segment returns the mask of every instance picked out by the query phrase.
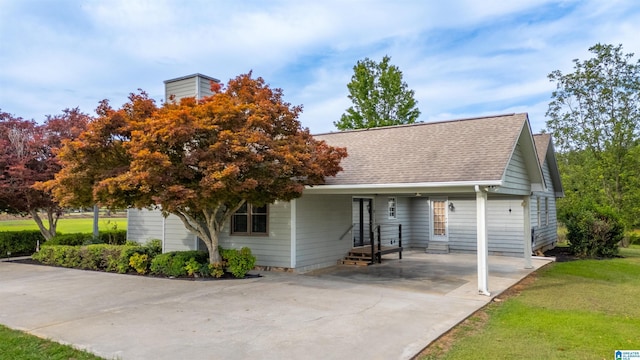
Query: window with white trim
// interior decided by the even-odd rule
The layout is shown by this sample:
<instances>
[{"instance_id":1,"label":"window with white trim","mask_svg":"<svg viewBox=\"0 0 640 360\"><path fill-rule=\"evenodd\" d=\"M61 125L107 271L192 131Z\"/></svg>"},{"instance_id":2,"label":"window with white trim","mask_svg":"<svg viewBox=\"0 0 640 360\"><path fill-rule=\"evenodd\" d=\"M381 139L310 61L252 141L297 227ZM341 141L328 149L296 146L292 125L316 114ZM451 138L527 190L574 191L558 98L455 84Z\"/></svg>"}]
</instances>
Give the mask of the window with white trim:
<instances>
[{"instance_id":1,"label":"window with white trim","mask_svg":"<svg viewBox=\"0 0 640 360\"><path fill-rule=\"evenodd\" d=\"M542 223L541 218L542 213L541 210L541 201L540 197L537 197L537 225L540 226L541 226Z\"/></svg>"},{"instance_id":2,"label":"window with white trim","mask_svg":"<svg viewBox=\"0 0 640 360\"><path fill-rule=\"evenodd\" d=\"M544 216L545 214L545 225L549 225L549 198L545 196Z\"/></svg>"},{"instance_id":3,"label":"window with white trim","mask_svg":"<svg viewBox=\"0 0 640 360\"><path fill-rule=\"evenodd\" d=\"M267 205L258 207L251 204L245 203L232 215L231 224L231 235L259 235L261 236L268 235L268 209Z\"/></svg>"},{"instance_id":4,"label":"window with white trim","mask_svg":"<svg viewBox=\"0 0 640 360\"><path fill-rule=\"evenodd\" d=\"M394 197L389 197L388 200L388 219L396 219L397 217L397 207L396 198Z\"/></svg>"}]
</instances>

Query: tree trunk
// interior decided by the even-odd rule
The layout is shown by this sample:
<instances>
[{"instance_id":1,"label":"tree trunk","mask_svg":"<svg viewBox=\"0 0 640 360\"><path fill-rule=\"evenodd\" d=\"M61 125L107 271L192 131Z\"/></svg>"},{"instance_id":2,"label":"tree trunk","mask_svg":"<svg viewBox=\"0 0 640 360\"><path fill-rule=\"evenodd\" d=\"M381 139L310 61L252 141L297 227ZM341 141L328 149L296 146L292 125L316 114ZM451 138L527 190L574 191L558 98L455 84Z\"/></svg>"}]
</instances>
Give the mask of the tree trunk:
<instances>
[{"instance_id":1,"label":"tree trunk","mask_svg":"<svg viewBox=\"0 0 640 360\"><path fill-rule=\"evenodd\" d=\"M37 210L31 210L30 213L32 217L38 226L39 229L45 240L49 240L56 235L57 218L59 216L52 211L48 210L47 215L49 226L48 230L45 226Z\"/></svg>"},{"instance_id":2,"label":"tree trunk","mask_svg":"<svg viewBox=\"0 0 640 360\"><path fill-rule=\"evenodd\" d=\"M210 264L222 263L222 259L219 252L218 245L219 244L218 237L218 233L213 229L209 229L209 233L211 234L211 239L203 239L206 244L209 251L209 260Z\"/></svg>"}]
</instances>

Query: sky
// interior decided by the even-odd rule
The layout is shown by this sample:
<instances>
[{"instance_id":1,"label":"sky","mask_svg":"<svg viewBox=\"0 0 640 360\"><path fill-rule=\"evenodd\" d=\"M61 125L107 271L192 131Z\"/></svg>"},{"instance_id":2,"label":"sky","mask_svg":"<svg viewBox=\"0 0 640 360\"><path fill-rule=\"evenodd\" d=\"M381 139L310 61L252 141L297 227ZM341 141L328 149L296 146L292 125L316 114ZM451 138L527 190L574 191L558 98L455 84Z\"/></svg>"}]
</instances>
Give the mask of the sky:
<instances>
[{"instance_id":1,"label":"sky","mask_svg":"<svg viewBox=\"0 0 640 360\"><path fill-rule=\"evenodd\" d=\"M271 87L283 89L285 102L305 107L298 120L313 133L337 131L334 124L351 104L346 86L353 74L353 66L365 57L379 62L387 54L403 74L403 79L414 92L422 116L417 120L426 122L510 113L528 112L534 133L545 129L545 113L555 85L546 76L553 71L572 72L574 59L586 60L593 56L587 49L597 43L623 45L623 52L640 55L640 2L636 0L533 1L469 0L361 1L339 0L314 1L294 0L267 1L171 0L0 0L0 111L41 122L49 115L60 114L63 109L77 107L92 115L100 100L109 99L112 106L119 107L127 101L128 94L143 89L160 104L164 99L164 80L199 73L224 81L250 71L263 78Z\"/></svg>"}]
</instances>

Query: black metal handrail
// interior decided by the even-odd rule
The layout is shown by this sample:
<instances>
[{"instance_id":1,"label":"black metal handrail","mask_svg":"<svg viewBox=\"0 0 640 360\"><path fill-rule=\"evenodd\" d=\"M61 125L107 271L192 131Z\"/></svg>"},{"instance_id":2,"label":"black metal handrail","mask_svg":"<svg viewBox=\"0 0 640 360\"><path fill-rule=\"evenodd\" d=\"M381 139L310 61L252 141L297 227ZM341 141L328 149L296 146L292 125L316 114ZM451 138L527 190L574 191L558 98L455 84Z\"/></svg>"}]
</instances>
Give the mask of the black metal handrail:
<instances>
[{"instance_id":1,"label":"black metal handrail","mask_svg":"<svg viewBox=\"0 0 640 360\"><path fill-rule=\"evenodd\" d=\"M382 257L383 254L397 252L399 253L399 259L402 259L402 224L378 224L376 227L377 241L377 251L374 250L373 230L371 233L372 237L371 242L371 263L375 262L376 257L379 263L381 263ZM388 244L383 251L382 244L385 238ZM385 225L385 230L381 229L383 225ZM396 244L397 242L397 246L393 246ZM397 227L397 233L396 230L396 225Z\"/></svg>"}]
</instances>

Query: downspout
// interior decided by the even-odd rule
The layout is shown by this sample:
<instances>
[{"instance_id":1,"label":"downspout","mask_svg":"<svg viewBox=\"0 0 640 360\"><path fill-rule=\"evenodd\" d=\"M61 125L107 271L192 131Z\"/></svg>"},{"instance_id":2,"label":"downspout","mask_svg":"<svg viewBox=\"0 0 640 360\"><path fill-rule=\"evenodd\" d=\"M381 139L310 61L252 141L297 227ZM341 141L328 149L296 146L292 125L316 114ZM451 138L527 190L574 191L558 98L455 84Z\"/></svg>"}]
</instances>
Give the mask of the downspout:
<instances>
[{"instance_id":1,"label":"downspout","mask_svg":"<svg viewBox=\"0 0 640 360\"><path fill-rule=\"evenodd\" d=\"M475 185L476 198L477 232L477 261L478 283L478 288L479 294L489 296L491 295L488 289L488 255L487 234L486 217L487 197L487 193L481 189L479 185Z\"/></svg>"}]
</instances>

